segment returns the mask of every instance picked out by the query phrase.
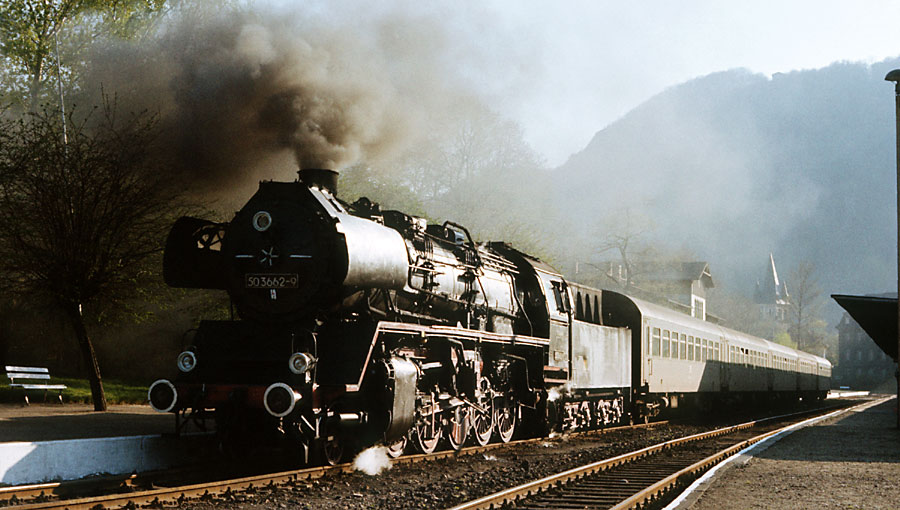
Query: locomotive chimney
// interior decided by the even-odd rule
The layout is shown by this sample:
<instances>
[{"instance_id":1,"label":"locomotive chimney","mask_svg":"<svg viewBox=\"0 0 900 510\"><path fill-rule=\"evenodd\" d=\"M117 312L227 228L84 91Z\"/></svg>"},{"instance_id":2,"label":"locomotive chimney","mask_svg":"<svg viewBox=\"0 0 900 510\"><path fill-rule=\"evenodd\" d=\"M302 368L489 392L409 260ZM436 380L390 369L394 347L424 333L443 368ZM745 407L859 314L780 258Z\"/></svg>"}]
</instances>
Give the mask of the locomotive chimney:
<instances>
[{"instance_id":1,"label":"locomotive chimney","mask_svg":"<svg viewBox=\"0 0 900 510\"><path fill-rule=\"evenodd\" d=\"M327 191L336 197L337 188L338 174L336 171L328 169L300 169L298 173L300 180L309 187L317 187Z\"/></svg>"}]
</instances>

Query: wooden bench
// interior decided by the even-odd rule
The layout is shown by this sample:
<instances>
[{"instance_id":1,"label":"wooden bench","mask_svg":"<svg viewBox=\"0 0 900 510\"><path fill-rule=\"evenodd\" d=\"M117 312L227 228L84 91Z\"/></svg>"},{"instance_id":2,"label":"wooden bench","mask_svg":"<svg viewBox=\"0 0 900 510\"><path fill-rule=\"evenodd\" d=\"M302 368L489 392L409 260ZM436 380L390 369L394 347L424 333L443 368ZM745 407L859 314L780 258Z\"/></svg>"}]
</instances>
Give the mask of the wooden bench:
<instances>
[{"instance_id":1,"label":"wooden bench","mask_svg":"<svg viewBox=\"0 0 900 510\"><path fill-rule=\"evenodd\" d=\"M34 383L30 382L38 380L49 381L50 379L48 368L36 367L5 366L6 374L10 381L9 386L13 388L22 388L25 404L29 406L28 391L41 390L44 392L44 401L46 401L47 392L51 390L58 391L58 399L61 405L63 402L61 393L68 386L60 384ZM28 380L28 383L17 383L16 380Z\"/></svg>"}]
</instances>

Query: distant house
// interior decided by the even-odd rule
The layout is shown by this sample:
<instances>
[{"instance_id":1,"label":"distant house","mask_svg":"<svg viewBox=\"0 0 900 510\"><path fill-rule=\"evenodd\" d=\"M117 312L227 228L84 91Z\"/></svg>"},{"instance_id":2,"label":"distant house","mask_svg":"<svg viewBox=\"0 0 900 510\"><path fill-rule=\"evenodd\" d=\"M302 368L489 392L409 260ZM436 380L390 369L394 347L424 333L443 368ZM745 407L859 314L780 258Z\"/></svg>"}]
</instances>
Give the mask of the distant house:
<instances>
[{"instance_id":1,"label":"distant house","mask_svg":"<svg viewBox=\"0 0 900 510\"><path fill-rule=\"evenodd\" d=\"M680 312L711 322L720 323L721 319L709 313L707 309L707 290L715 287L709 268L708 263L702 261L682 262L667 262L643 262L632 274L629 287L625 289L627 282L627 273L621 264L613 263L606 263L606 277L630 295L666 306Z\"/></svg>"},{"instance_id":2,"label":"distant house","mask_svg":"<svg viewBox=\"0 0 900 510\"><path fill-rule=\"evenodd\" d=\"M707 290L715 287L707 262L700 261L689 262L664 263L649 267L647 272L640 275L640 280L644 287L653 292L666 298L669 306L697 318L707 321Z\"/></svg>"},{"instance_id":3,"label":"distant house","mask_svg":"<svg viewBox=\"0 0 900 510\"><path fill-rule=\"evenodd\" d=\"M779 279L773 256L770 252L769 258L769 262L766 267L763 278L757 282L754 300L758 307L760 317L767 320L783 323L787 320L789 312L790 298L787 287L786 282Z\"/></svg>"},{"instance_id":4,"label":"distant house","mask_svg":"<svg viewBox=\"0 0 900 510\"><path fill-rule=\"evenodd\" d=\"M896 364L848 314L846 312L837 327L838 333L838 360L833 371L833 385L838 386L846 386L852 389L891 391L895 388L894 376L896 369Z\"/></svg>"}]
</instances>

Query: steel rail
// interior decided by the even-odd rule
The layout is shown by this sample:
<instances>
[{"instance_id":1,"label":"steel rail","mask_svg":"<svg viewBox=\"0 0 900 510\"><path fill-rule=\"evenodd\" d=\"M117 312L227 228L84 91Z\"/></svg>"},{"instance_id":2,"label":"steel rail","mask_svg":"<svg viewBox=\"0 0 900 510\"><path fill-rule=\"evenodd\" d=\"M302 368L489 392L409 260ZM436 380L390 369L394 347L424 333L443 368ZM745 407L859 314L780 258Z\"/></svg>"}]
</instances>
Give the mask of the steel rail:
<instances>
[{"instance_id":1,"label":"steel rail","mask_svg":"<svg viewBox=\"0 0 900 510\"><path fill-rule=\"evenodd\" d=\"M600 472L645 458L671 448L693 442L717 437L748 429L772 421L818 413L826 409L831 410L841 406L826 407L760 419L668 441L654 445L635 451L575 468L482 497L451 508L450 510L480 510L497 508L516 501L588 476ZM642 502L652 499L650 489L657 486L668 487L669 483L667 478L642 491ZM849 410L867 404L863 403L845 409ZM762 436L771 435L767 433Z\"/></svg>"},{"instance_id":2,"label":"steel rail","mask_svg":"<svg viewBox=\"0 0 900 510\"><path fill-rule=\"evenodd\" d=\"M793 423L740 442L705 458L676 472L614 506L609 510L624 510L640 508L665 496L672 491L688 485L700 475L729 457L742 451L748 447L781 433L790 428L795 427L798 423ZM864 409L884 402L890 399L890 397L861 403L835 411L813 419L832 417L858 409Z\"/></svg>"},{"instance_id":3,"label":"steel rail","mask_svg":"<svg viewBox=\"0 0 900 510\"><path fill-rule=\"evenodd\" d=\"M94 479L29 485L0 488L0 502L14 503L4 508L20 510L41 509L78 509L115 508L136 505L157 505L166 502L175 502L202 497L319 478L333 472L350 472L354 470L352 462L334 466L324 466L257 475L247 477L181 486L73 499L55 499L48 501L18 503L18 500L48 498L68 492L85 491L92 486L119 488L135 485L135 480L142 477L149 478L149 474L138 474L111 476ZM405 455L392 460L392 464L405 464L478 454L496 449L545 441L547 437L540 437L464 448L458 451L448 450L424 454ZM648 428L668 424L668 420L574 432L573 435L598 435L624 430ZM170 477L171 473L161 471L159 476Z\"/></svg>"}]
</instances>

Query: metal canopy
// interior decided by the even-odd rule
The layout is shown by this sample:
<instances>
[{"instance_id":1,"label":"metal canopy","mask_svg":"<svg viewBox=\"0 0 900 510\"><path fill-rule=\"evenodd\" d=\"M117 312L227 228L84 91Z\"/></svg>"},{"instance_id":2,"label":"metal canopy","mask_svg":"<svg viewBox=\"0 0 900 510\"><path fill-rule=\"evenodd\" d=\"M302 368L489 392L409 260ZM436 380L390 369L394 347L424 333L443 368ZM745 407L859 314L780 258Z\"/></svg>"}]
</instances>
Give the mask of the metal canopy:
<instances>
[{"instance_id":1,"label":"metal canopy","mask_svg":"<svg viewBox=\"0 0 900 510\"><path fill-rule=\"evenodd\" d=\"M897 310L898 302L897 297L840 295L836 294L831 296L839 305L845 309L886 354L896 361L898 357L898 331Z\"/></svg>"}]
</instances>

